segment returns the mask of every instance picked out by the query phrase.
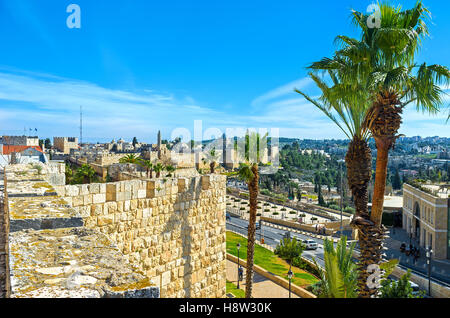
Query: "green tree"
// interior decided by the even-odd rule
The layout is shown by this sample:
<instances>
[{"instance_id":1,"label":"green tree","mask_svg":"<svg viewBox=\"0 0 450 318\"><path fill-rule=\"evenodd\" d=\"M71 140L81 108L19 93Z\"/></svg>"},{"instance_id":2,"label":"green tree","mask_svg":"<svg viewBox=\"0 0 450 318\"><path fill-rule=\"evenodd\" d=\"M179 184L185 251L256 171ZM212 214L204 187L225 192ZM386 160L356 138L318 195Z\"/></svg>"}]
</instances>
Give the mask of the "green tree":
<instances>
[{"instance_id":1,"label":"green tree","mask_svg":"<svg viewBox=\"0 0 450 318\"><path fill-rule=\"evenodd\" d=\"M305 248L304 243L303 245L301 241L299 241L298 242L296 238L284 238L277 246L275 250L275 254L279 256L281 258L286 260L291 264L293 260L301 256Z\"/></svg>"},{"instance_id":2,"label":"green tree","mask_svg":"<svg viewBox=\"0 0 450 318\"><path fill-rule=\"evenodd\" d=\"M385 279L380 282L382 286L380 289L380 298L423 298L423 293L416 295L413 294L413 290L410 283L411 272L409 269L406 274L405 274L397 281L393 281L389 279Z\"/></svg>"},{"instance_id":3,"label":"green tree","mask_svg":"<svg viewBox=\"0 0 450 318\"><path fill-rule=\"evenodd\" d=\"M396 169L396 171L392 178L392 185L393 189L397 190L401 189L402 185L402 183L400 175L398 169Z\"/></svg>"},{"instance_id":4,"label":"green tree","mask_svg":"<svg viewBox=\"0 0 450 318\"><path fill-rule=\"evenodd\" d=\"M216 152L216 148L215 147L210 150L210 151L205 153L205 157L201 159L205 164L209 163L210 169L210 173L214 175L215 171L216 162L218 159L220 155Z\"/></svg>"},{"instance_id":5,"label":"green tree","mask_svg":"<svg viewBox=\"0 0 450 318\"><path fill-rule=\"evenodd\" d=\"M140 160L138 164L146 169L147 175L147 177L152 178L153 178L153 171L154 167L153 163L149 160Z\"/></svg>"},{"instance_id":6,"label":"green tree","mask_svg":"<svg viewBox=\"0 0 450 318\"><path fill-rule=\"evenodd\" d=\"M123 163L138 164L141 162L142 158L140 156L133 154L129 154L119 159L119 163Z\"/></svg>"},{"instance_id":7,"label":"green tree","mask_svg":"<svg viewBox=\"0 0 450 318\"><path fill-rule=\"evenodd\" d=\"M267 134L262 137L256 133L251 133L247 132L245 136L245 142L244 155L246 162L240 164L237 174L239 178L247 183L249 191L249 204L250 202L249 213L248 240L247 251L246 286L246 290L245 292L246 298L251 298L253 285L253 275L255 235L256 227L257 201L259 190L259 166L261 163L261 151L260 147L263 145L267 145Z\"/></svg>"},{"instance_id":8,"label":"green tree","mask_svg":"<svg viewBox=\"0 0 450 318\"><path fill-rule=\"evenodd\" d=\"M335 249L332 241L325 239L324 244L324 254L325 270L322 270L313 257L313 260L320 273L321 279L318 290L320 298L357 298L357 280L358 274L356 265L352 260L353 249L356 246L354 241L348 249L347 246L347 237L342 235Z\"/></svg>"},{"instance_id":9,"label":"green tree","mask_svg":"<svg viewBox=\"0 0 450 318\"><path fill-rule=\"evenodd\" d=\"M87 164L83 164L79 169L77 169L75 174L73 178L73 183L78 184L88 184L96 180L97 180L96 173L94 169L92 167Z\"/></svg>"},{"instance_id":10,"label":"green tree","mask_svg":"<svg viewBox=\"0 0 450 318\"><path fill-rule=\"evenodd\" d=\"M168 173L167 177L168 175L168 177L172 177L173 172L177 171L176 170L176 168L175 167L171 165L167 165L166 167L165 165L165 169Z\"/></svg>"},{"instance_id":11,"label":"green tree","mask_svg":"<svg viewBox=\"0 0 450 318\"><path fill-rule=\"evenodd\" d=\"M367 222L369 218L368 203L368 187L371 176L372 166L372 157L368 141L371 135L365 120L367 112L371 106L369 93L359 83L347 80L347 72L354 68L354 63L350 58L340 57L337 63L342 67L333 69L329 64L333 66L332 59L326 58L312 64L309 68L317 71L327 71L328 80L323 79L314 73L309 73L310 77L321 91L320 97L316 99L311 98L305 93L299 90L294 90L314 105L339 127L350 140L345 158L348 184L353 196L356 210L355 215L352 221L352 226L358 229L360 248L362 252L359 260L362 269L378 261L378 254L371 255L372 240L376 239L383 234L374 233ZM358 284L361 296L368 297L377 291L368 290L366 283L369 274L366 269L359 272ZM346 36L338 36L336 41L350 41ZM343 197L346 198L346 187L343 186ZM326 83L331 82L332 86Z\"/></svg>"},{"instance_id":12,"label":"green tree","mask_svg":"<svg viewBox=\"0 0 450 318\"><path fill-rule=\"evenodd\" d=\"M155 166L154 164L154 170L156 174L156 178L160 178L161 173L164 169L164 166L160 163L158 161L158 164L157 162Z\"/></svg>"},{"instance_id":13,"label":"green tree","mask_svg":"<svg viewBox=\"0 0 450 318\"><path fill-rule=\"evenodd\" d=\"M48 138L46 138L44 144L46 149L50 149L52 147L51 140Z\"/></svg>"}]
</instances>

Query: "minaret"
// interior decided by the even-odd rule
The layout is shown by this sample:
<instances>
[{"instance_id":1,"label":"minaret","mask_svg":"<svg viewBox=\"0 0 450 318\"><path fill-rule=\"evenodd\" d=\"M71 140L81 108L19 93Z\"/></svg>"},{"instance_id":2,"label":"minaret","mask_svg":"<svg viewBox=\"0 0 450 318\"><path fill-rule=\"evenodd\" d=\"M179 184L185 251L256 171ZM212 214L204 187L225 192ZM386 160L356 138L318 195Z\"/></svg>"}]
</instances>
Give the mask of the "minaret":
<instances>
[{"instance_id":1,"label":"minaret","mask_svg":"<svg viewBox=\"0 0 450 318\"><path fill-rule=\"evenodd\" d=\"M157 142L158 158L159 159L161 159L161 133L162 132L158 131Z\"/></svg>"}]
</instances>

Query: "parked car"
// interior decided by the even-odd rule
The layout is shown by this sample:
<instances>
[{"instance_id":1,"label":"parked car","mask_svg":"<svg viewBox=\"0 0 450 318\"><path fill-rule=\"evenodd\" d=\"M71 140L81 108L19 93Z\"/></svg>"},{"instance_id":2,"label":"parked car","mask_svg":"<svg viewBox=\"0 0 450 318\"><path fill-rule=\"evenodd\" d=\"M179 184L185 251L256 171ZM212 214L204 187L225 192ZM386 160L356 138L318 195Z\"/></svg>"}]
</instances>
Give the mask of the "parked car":
<instances>
[{"instance_id":1,"label":"parked car","mask_svg":"<svg viewBox=\"0 0 450 318\"><path fill-rule=\"evenodd\" d=\"M318 243L313 240L304 240L302 241L305 245L307 250L316 250L318 247Z\"/></svg>"}]
</instances>

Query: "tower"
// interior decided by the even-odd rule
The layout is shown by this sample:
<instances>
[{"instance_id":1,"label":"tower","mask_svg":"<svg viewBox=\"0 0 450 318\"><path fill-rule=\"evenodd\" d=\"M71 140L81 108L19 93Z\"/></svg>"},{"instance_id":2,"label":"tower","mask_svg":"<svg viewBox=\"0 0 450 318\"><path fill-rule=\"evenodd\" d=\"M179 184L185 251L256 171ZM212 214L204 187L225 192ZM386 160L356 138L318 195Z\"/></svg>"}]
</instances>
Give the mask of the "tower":
<instances>
[{"instance_id":1,"label":"tower","mask_svg":"<svg viewBox=\"0 0 450 318\"><path fill-rule=\"evenodd\" d=\"M161 159L161 133L162 132L158 131L157 140L157 145L158 155L158 159Z\"/></svg>"}]
</instances>

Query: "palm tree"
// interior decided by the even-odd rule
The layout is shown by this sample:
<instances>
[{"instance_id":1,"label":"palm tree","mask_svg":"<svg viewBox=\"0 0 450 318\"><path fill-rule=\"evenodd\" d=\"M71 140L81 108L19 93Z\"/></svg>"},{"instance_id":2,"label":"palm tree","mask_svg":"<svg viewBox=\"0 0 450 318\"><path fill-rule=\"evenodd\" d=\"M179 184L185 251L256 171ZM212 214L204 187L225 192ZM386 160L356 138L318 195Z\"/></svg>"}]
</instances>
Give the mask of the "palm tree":
<instances>
[{"instance_id":1,"label":"palm tree","mask_svg":"<svg viewBox=\"0 0 450 318\"><path fill-rule=\"evenodd\" d=\"M332 241L325 239L324 244L324 255L325 271L317 264L315 258L313 260L321 276L320 289L320 293L319 297L330 298L357 298L357 266L353 263L352 258L353 250L355 246L355 242L354 241L348 249L346 236L342 236L335 249Z\"/></svg>"},{"instance_id":2,"label":"palm tree","mask_svg":"<svg viewBox=\"0 0 450 318\"><path fill-rule=\"evenodd\" d=\"M381 18L381 28L369 28L366 22L369 16L355 11L352 14L354 24L362 30L361 40L341 36L337 38L342 47L335 55L333 59L324 59L312 65L313 69L341 72L344 82L357 84L360 89L369 93L371 106L366 115L364 126L368 128L375 139L377 150L377 158L372 210L369 219L356 219L353 224L358 227L361 238L361 259L366 260L360 264L366 268L371 264L379 264L381 260L384 235L384 229L381 225L387 172L388 152L394 145L401 122L401 113L408 104L415 103L417 109L431 113L437 113L442 102L442 91L438 84L448 84L450 77L450 72L446 67L439 65L415 64L415 57L422 40L428 35L426 19L429 12L419 0L413 9L404 11L399 7L395 8L387 4L380 4ZM360 295L364 297L377 294L376 289L361 285ZM364 269L360 268L361 276L369 276ZM348 68L348 60L352 62Z\"/></svg>"},{"instance_id":3,"label":"palm tree","mask_svg":"<svg viewBox=\"0 0 450 318\"><path fill-rule=\"evenodd\" d=\"M154 170L156 174L156 178L159 178L161 173L164 169L164 166L159 162L155 165L154 166Z\"/></svg>"},{"instance_id":4,"label":"palm tree","mask_svg":"<svg viewBox=\"0 0 450 318\"><path fill-rule=\"evenodd\" d=\"M171 165L167 165L165 168L165 169L168 173L167 177L168 175L168 177L172 177L172 173L175 172L176 168L175 167Z\"/></svg>"},{"instance_id":5,"label":"palm tree","mask_svg":"<svg viewBox=\"0 0 450 318\"><path fill-rule=\"evenodd\" d=\"M87 164L83 164L76 172L74 179L75 182L78 183L88 184L95 180L96 173L94 169L90 166Z\"/></svg>"},{"instance_id":6,"label":"palm tree","mask_svg":"<svg viewBox=\"0 0 450 318\"><path fill-rule=\"evenodd\" d=\"M129 154L119 159L119 163L124 163L139 164L142 159L141 158L141 157L134 154Z\"/></svg>"},{"instance_id":7,"label":"palm tree","mask_svg":"<svg viewBox=\"0 0 450 318\"><path fill-rule=\"evenodd\" d=\"M365 123L365 118L370 105L369 95L362 89L358 83L344 83L346 71L353 67L352 61L348 59L341 59L342 67L336 70L328 70L328 74L333 86L329 86L313 72L309 74L311 78L323 93L318 99L313 99L303 92L298 90L294 90L303 96L320 110L338 126L350 140L345 160L347 168L347 175L348 183L353 195L356 209L352 224L365 234L359 236L361 255L366 256L370 250L365 238L370 235L370 228L366 225L369 218L368 207L368 186L370 181L372 169L372 158L368 140L371 134ZM369 274L365 268L372 263L372 259L361 256L358 283L361 293L365 296L367 278ZM319 69L318 64L323 61L311 64L311 69Z\"/></svg>"},{"instance_id":8,"label":"palm tree","mask_svg":"<svg viewBox=\"0 0 450 318\"><path fill-rule=\"evenodd\" d=\"M145 168L147 172L147 177L152 178L153 178L153 170L154 166L152 162L149 160L141 160L138 164Z\"/></svg>"},{"instance_id":9,"label":"palm tree","mask_svg":"<svg viewBox=\"0 0 450 318\"><path fill-rule=\"evenodd\" d=\"M202 160L205 164L208 163L209 163L210 169L210 173L214 175L216 162L219 156L220 155L216 153L216 149L215 147L205 154L205 158L202 158Z\"/></svg>"},{"instance_id":10,"label":"palm tree","mask_svg":"<svg viewBox=\"0 0 450 318\"><path fill-rule=\"evenodd\" d=\"M245 293L245 298L251 298L252 293L253 281L254 250L255 240L257 205L257 199L259 191L259 165L261 162L261 151L260 147L263 145L267 145L267 134L262 137L256 133L251 133L247 132L245 138L245 144L244 155L246 162L241 164L237 173L239 178L247 183L249 192L249 201L250 205L249 210L248 242L247 249L246 288Z\"/></svg>"},{"instance_id":11,"label":"palm tree","mask_svg":"<svg viewBox=\"0 0 450 318\"><path fill-rule=\"evenodd\" d=\"M367 20L366 15L358 12L353 13L354 22L362 29L362 39L358 44L359 48L355 50L354 45L347 45L344 49L361 52L361 47L370 54L370 59L359 62L360 69L370 74L370 81L366 86L374 93L374 101L367 117L367 123L375 140L377 149L377 158L371 220L377 226L381 226L387 173L388 156L389 150L394 147L402 120L401 115L404 108L411 103L416 103L416 109L433 114L438 112L443 102L442 98L443 92L439 85L450 83L450 72L448 68L440 65L416 64L415 60L423 39L429 35L426 21L429 16L429 12L419 0L412 9L402 11L401 7L394 7L387 4L381 4L381 28L375 29L368 29L367 25L363 22Z\"/></svg>"}]
</instances>

